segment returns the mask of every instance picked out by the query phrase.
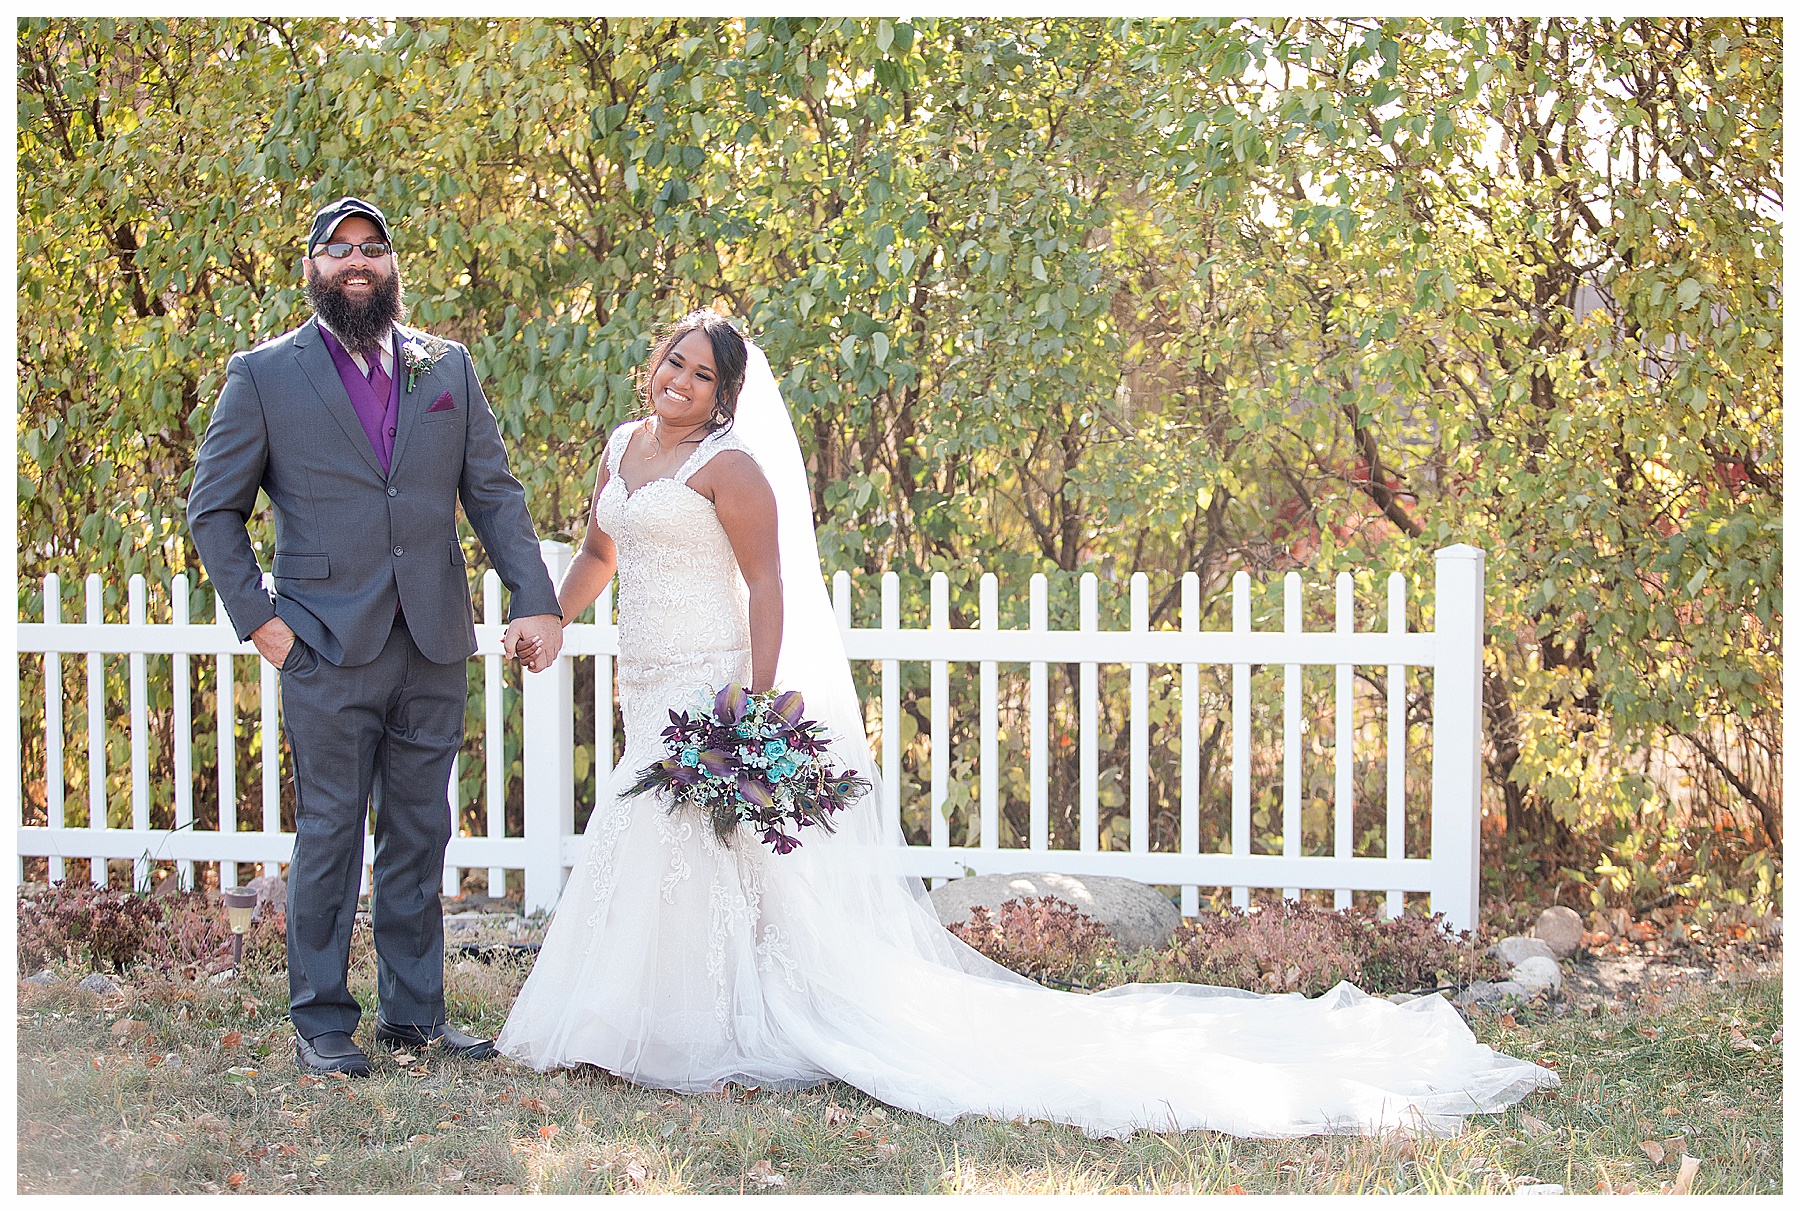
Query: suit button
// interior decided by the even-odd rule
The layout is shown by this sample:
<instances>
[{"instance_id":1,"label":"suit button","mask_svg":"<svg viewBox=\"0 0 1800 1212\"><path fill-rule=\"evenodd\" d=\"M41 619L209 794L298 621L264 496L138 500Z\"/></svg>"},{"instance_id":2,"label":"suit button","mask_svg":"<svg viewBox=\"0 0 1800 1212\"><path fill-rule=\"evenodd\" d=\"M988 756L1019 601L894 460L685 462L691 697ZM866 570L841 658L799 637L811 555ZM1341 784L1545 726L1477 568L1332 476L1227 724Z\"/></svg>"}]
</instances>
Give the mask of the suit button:
<instances>
[{"instance_id":1,"label":"suit button","mask_svg":"<svg viewBox=\"0 0 1800 1212\"><path fill-rule=\"evenodd\" d=\"M393 549L393 553L396 557L403 556L404 552L403 546L396 545Z\"/></svg>"},{"instance_id":2,"label":"suit button","mask_svg":"<svg viewBox=\"0 0 1800 1212\"><path fill-rule=\"evenodd\" d=\"M387 490L387 494L391 497L395 497L399 494L397 488L389 487Z\"/></svg>"}]
</instances>

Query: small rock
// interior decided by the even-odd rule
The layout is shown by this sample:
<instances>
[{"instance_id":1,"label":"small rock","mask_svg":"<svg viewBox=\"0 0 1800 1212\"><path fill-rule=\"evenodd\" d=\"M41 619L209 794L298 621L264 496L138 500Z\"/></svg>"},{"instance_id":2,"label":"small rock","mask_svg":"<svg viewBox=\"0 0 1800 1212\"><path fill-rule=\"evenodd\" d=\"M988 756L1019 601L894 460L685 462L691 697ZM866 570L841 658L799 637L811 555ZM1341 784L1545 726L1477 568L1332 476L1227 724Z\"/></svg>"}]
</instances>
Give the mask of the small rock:
<instances>
[{"instance_id":1,"label":"small rock","mask_svg":"<svg viewBox=\"0 0 1800 1212\"><path fill-rule=\"evenodd\" d=\"M1514 966L1510 975L1511 981L1532 990L1546 987L1553 995L1561 993L1562 975L1555 961L1542 956L1530 956Z\"/></svg>"},{"instance_id":2,"label":"small rock","mask_svg":"<svg viewBox=\"0 0 1800 1212\"><path fill-rule=\"evenodd\" d=\"M1498 982L1478 981L1472 983L1456 1000L1459 1005L1488 1007L1500 1005L1510 998L1523 1000L1530 996L1531 991L1512 979Z\"/></svg>"},{"instance_id":3,"label":"small rock","mask_svg":"<svg viewBox=\"0 0 1800 1212\"><path fill-rule=\"evenodd\" d=\"M181 1057L174 1053L164 1054L163 1061L163 1067L170 1069L177 1069L183 1066L183 1061Z\"/></svg>"},{"instance_id":4,"label":"small rock","mask_svg":"<svg viewBox=\"0 0 1800 1212\"><path fill-rule=\"evenodd\" d=\"M47 969L25 978L25 983L36 985L53 985L57 983L57 978Z\"/></svg>"},{"instance_id":5,"label":"small rock","mask_svg":"<svg viewBox=\"0 0 1800 1212\"><path fill-rule=\"evenodd\" d=\"M940 921L946 925L966 921L976 905L995 911L1007 900L1052 896L1087 914L1110 933L1123 952L1165 945L1182 919L1178 908L1152 887L1127 878L1106 876L1076 876L1044 872L974 876L947 882L929 894Z\"/></svg>"},{"instance_id":6,"label":"small rock","mask_svg":"<svg viewBox=\"0 0 1800 1212\"><path fill-rule=\"evenodd\" d=\"M1580 915L1572 909L1562 906L1552 906L1541 913L1534 928L1535 937L1547 943L1557 959L1569 958L1579 951L1584 930Z\"/></svg>"},{"instance_id":7,"label":"small rock","mask_svg":"<svg viewBox=\"0 0 1800 1212\"><path fill-rule=\"evenodd\" d=\"M1490 954L1509 966L1515 966L1528 957L1538 956L1555 962L1556 956L1550 945L1540 938L1521 936L1512 936L1502 939L1490 949Z\"/></svg>"},{"instance_id":8,"label":"small rock","mask_svg":"<svg viewBox=\"0 0 1800 1212\"><path fill-rule=\"evenodd\" d=\"M101 996L109 996L119 991L118 985L107 977L99 973L93 973L79 982L79 988Z\"/></svg>"}]
</instances>

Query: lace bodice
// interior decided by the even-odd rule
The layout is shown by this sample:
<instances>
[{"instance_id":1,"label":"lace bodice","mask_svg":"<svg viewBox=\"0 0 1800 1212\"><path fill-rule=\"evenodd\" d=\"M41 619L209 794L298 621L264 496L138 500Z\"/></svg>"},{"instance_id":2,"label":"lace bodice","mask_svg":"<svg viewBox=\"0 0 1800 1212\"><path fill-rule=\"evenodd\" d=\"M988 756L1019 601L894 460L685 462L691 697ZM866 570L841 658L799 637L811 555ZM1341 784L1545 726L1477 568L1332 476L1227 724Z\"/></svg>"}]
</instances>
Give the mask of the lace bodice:
<instances>
[{"instance_id":1,"label":"lace bodice","mask_svg":"<svg viewBox=\"0 0 1800 1212\"><path fill-rule=\"evenodd\" d=\"M629 491L619 468L632 435L643 419L616 428L604 451L609 479L594 505L595 522L615 541L618 557L617 590L619 637L618 681L628 749L659 745L669 707L685 705L728 681L744 681L749 671L748 592L714 505L687 481L722 450L747 450L728 430L707 435L673 476L650 480Z\"/></svg>"}]
</instances>

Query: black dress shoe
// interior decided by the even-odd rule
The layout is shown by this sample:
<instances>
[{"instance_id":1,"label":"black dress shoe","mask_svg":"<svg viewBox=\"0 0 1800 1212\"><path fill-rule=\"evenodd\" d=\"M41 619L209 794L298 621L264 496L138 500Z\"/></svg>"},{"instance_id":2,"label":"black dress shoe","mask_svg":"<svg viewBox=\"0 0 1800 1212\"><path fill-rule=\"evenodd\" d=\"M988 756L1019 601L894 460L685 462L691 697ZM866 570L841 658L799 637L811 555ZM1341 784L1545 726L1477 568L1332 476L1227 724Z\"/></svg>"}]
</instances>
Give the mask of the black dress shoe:
<instances>
[{"instance_id":1,"label":"black dress shoe","mask_svg":"<svg viewBox=\"0 0 1800 1212\"><path fill-rule=\"evenodd\" d=\"M471 1060L483 1060L497 1055L492 1040L473 1037L447 1024L440 1024L427 1027L402 1024L391 1024L377 1018L376 1041L385 1046L415 1049L440 1048L445 1054Z\"/></svg>"},{"instance_id":2,"label":"black dress shoe","mask_svg":"<svg viewBox=\"0 0 1800 1212\"><path fill-rule=\"evenodd\" d=\"M301 1070L328 1073L342 1073L354 1076L369 1076L370 1068L367 1056L356 1044L349 1034L342 1032L326 1032L310 1040L296 1036L296 1063Z\"/></svg>"}]
</instances>

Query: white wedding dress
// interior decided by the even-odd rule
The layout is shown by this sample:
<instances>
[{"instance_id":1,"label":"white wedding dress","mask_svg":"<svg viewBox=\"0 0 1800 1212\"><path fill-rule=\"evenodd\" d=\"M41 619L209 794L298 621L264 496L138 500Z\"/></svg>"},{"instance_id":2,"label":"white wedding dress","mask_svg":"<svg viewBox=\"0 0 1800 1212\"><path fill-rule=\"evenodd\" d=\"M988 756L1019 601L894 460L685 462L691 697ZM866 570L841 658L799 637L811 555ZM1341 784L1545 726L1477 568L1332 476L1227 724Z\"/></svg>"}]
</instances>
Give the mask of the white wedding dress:
<instances>
[{"instance_id":1,"label":"white wedding dress","mask_svg":"<svg viewBox=\"0 0 1800 1212\"><path fill-rule=\"evenodd\" d=\"M1558 1079L1554 1073L1479 1045L1454 1009L1438 996L1395 1005L1343 983L1317 999L1178 984L1128 986L1091 996L1045 989L992 963L941 928L918 881L898 875L875 792L841 815L835 835L806 829L800 849L781 857L744 830L727 846L695 812L668 813L654 796L621 797L637 770L662 756L669 709L703 704L720 685L749 679L747 593L713 506L685 480L722 450L750 451L777 491L786 626L776 686L803 690L809 716L832 725L842 758L868 776L874 773L838 632L823 590L798 444L763 354L754 347L735 427L705 440L676 475L627 491L618 466L633 425L619 427L605 449L611 475L594 512L618 548L619 688L627 745L587 824L583 862L572 872L536 963L497 1042L502 1053L538 1070L592 1063L643 1086L698 1093L731 1082L784 1090L838 1078L891 1105L947 1122L965 1114L1042 1118L1073 1124L1095 1136L1203 1128L1256 1137L1410 1129L1454 1133L1466 1114L1495 1111Z\"/></svg>"}]
</instances>

